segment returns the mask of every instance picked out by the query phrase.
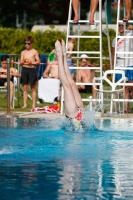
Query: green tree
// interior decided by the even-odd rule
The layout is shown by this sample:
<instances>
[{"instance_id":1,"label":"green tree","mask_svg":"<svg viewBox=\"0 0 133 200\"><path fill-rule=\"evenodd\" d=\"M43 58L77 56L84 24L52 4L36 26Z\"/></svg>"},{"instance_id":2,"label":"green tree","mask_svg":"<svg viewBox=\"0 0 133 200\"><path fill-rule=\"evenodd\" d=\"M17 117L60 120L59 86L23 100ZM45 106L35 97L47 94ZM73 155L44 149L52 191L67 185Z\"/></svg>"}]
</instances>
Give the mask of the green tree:
<instances>
[{"instance_id":1,"label":"green tree","mask_svg":"<svg viewBox=\"0 0 133 200\"><path fill-rule=\"evenodd\" d=\"M31 27L36 21L40 19L42 19L45 23L46 24L55 24L57 20L59 24L66 24L68 19L68 13L70 0L22 0L24 1L16 0L0 0L0 26L5 27L16 27L16 15L20 15L19 16L20 23L25 21L25 17L27 22L26 27L32 28ZM81 19L86 19L86 14L89 10L90 4L90 0L86 1L87 0L82 0L81 3Z\"/></svg>"}]
</instances>

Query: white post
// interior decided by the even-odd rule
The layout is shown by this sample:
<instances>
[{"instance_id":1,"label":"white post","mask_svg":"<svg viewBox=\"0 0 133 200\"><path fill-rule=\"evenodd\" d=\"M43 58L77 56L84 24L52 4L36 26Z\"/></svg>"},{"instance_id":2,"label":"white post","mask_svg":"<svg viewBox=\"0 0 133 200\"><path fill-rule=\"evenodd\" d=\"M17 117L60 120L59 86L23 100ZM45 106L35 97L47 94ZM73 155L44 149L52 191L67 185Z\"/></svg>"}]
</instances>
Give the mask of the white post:
<instances>
[{"instance_id":1,"label":"white post","mask_svg":"<svg viewBox=\"0 0 133 200\"><path fill-rule=\"evenodd\" d=\"M7 113L10 113L10 58L7 58Z\"/></svg>"}]
</instances>

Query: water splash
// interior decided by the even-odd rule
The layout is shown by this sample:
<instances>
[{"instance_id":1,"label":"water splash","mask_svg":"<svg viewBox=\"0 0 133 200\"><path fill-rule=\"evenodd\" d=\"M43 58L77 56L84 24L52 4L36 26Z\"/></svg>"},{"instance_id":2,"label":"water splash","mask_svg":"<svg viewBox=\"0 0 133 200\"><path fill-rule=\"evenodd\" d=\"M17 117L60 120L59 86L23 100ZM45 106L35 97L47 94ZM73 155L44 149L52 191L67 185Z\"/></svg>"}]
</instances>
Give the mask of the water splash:
<instances>
[{"instance_id":1,"label":"water splash","mask_svg":"<svg viewBox=\"0 0 133 200\"><path fill-rule=\"evenodd\" d=\"M79 131L77 132L82 131L80 132L87 130L93 129L94 131L95 127L94 122L94 118L96 110L98 110L97 106L94 106L93 108L92 103L92 97L90 100L90 104L89 102L88 106L85 107L82 112L83 112L83 117L82 121L79 121L71 119L65 119L62 125L62 128L66 131Z\"/></svg>"}]
</instances>

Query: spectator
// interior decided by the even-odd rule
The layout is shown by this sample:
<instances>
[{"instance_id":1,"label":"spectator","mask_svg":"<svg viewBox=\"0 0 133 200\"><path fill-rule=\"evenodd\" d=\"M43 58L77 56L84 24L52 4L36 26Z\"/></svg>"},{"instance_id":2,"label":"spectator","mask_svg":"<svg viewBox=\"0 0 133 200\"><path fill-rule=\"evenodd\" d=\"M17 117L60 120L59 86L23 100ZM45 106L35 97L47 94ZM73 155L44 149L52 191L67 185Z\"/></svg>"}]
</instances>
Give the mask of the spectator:
<instances>
[{"instance_id":1,"label":"spectator","mask_svg":"<svg viewBox=\"0 0 133 200\"><path fill-rule=\"evenodd\" d=\"M35 68L35 66L40 64L40 60L39 55L37 50L36 50L32 47L34 42L34 38L30 36L27 36L24 40L24 42L26 49L21 52L21 58L20 65L22 65L21 80L21 84L23 84L24 91L23 92L24 104L22 108L26 108L27 107L28 89L28 84L30 84L32 92L32 106L33 110L35 108L36 100L36 90L37 74Z\"/></svg>"},{"instance_id":2,"label":"spectator","mask_svg":"<svg viewBox=\"0 0 133 200\"><path fill-rule=\"evenodd\" d=\"M58 60L56 56L55 61L49 63L44 71L43 76L45 78L54 78L58 79Z\"/></svg>"},{"instance_id":3,"label":"spectator","mask_svg":"<svg viewBox=\"0 0 133 200\"><path fill-rule=\"evenodd\" d=\"M132 67L133 65L133 61L132 54L117 54L116 57L116 68L118 67L122 69L124 69L124 67ZM121 38L117 40L117 52L133 52L133 39L131 38L127 38L125 39ZM133 82L133 70L125 70L125 75L127 78L127 82ZM112 43L112 64L114 64L115 48L116 39L115 37ZM120 23L119 24L119 30L120 36L124 36L124 23L122 22ZM128 99L129 97L129 88L127 85L125 88L125 99ZM125 112L129 112L130 110L128 101L125 106ZM133 30L133 26L129 26L127 22L126 27L126 29L131 30ZM131 36L133 35L131 31L130 31L125 35L127 36ZM116 81L117 81L122 77L119 74L116 77ZM124 59L124 56L129 57Z\"/></svg>"},{"instance_id":4,"label":"spectator","mask_svg":"<svg viewBox=\"0 0 133 200\"><path fill-rule=\"evenodd\" d=\"M0 69L0 86L6 86L7 88L7 58L9 58L9 56L5 55L4 57L4 54L1 58L1 63L2 67ZM19 76L21 75L17 72L16 71L14 68L10 68L10 109L12 109L12 103L14 91L13 76L21 77Z\"/></svg>"},{"instance_id":5,"label":"spectator","mask_svg":"<svg viewBox=\"0 0 133 200\"><path fill-rule=\"evenodd\" d=\"M55 60L51 62L50 61L46 68L43 74L43 78L38 81L38 96L40 100L41 98L44 102L55 103L60 99L60 82L58 78L58 60L56 56L54 56L55 58Z\"/></svg>"},{"instance_id":6,"label":"spectator","mask_svg":"<svg viewBox=\"0 0 133 200\"><path fill-rule=\"evenodd\" d=\"M93 79L95 75L95 70L91 69L79 69L78 72L78 82L87 83L93 83ZM79 92L90 93L92 93L94 98L96 98L96 91L95 91L93 86L91 85L80 85L78 86ZM94 66L94 65L89 63L88 58L89 57L85 54L82 54L81 57L81 66L84 67Z\"/></svg>"}]
</instances>

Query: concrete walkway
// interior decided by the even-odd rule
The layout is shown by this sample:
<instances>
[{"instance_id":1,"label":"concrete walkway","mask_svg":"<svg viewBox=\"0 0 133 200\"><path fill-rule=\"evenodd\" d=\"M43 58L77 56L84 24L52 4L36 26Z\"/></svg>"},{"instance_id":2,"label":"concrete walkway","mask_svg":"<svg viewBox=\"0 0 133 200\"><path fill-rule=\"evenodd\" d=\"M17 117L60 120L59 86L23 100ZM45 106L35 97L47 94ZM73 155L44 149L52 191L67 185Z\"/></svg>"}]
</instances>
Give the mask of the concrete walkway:
<instances>
[{"instance_id":1,"label":"concrete walkway","mask_svg":"<svg viewBox=\"0 0 133 200\"><path fill-rule=\"evenodd\" d=\"M25 118L52 118L50 119L55 118L65 118L65 116L60 114L61 113L49 113L51 114L45 113L39 113L25 112L9 112L11 113L4 112L0 112L0 116L1 118L5 117L8 118L12 117Z\"/></svg>"},{"instance_id":2,"label":"concrete walkway","mask_svg":"<svg viewBox=\"0 0 133 200\"><path fill-rule=\"evenodd\" d=\"M12 117L25 118L48 118L52 119L59 118L65 118L65 115L61 115L60 113L49 113L51 114L45 113L40 113L24 112L12 112L8 113L4 112L0 112L0 116L1 118L5 117L8 118ZM96 113L95 116L95 118L107 119L114 118L121 119L133 119L133 113L129 114L131 113L127 114L122 114L121 113L121 118L120 117L119 115L116 115L106 116L106 113L104 117L101 117L101 113Z\"/></svg>"}]
</instances>

